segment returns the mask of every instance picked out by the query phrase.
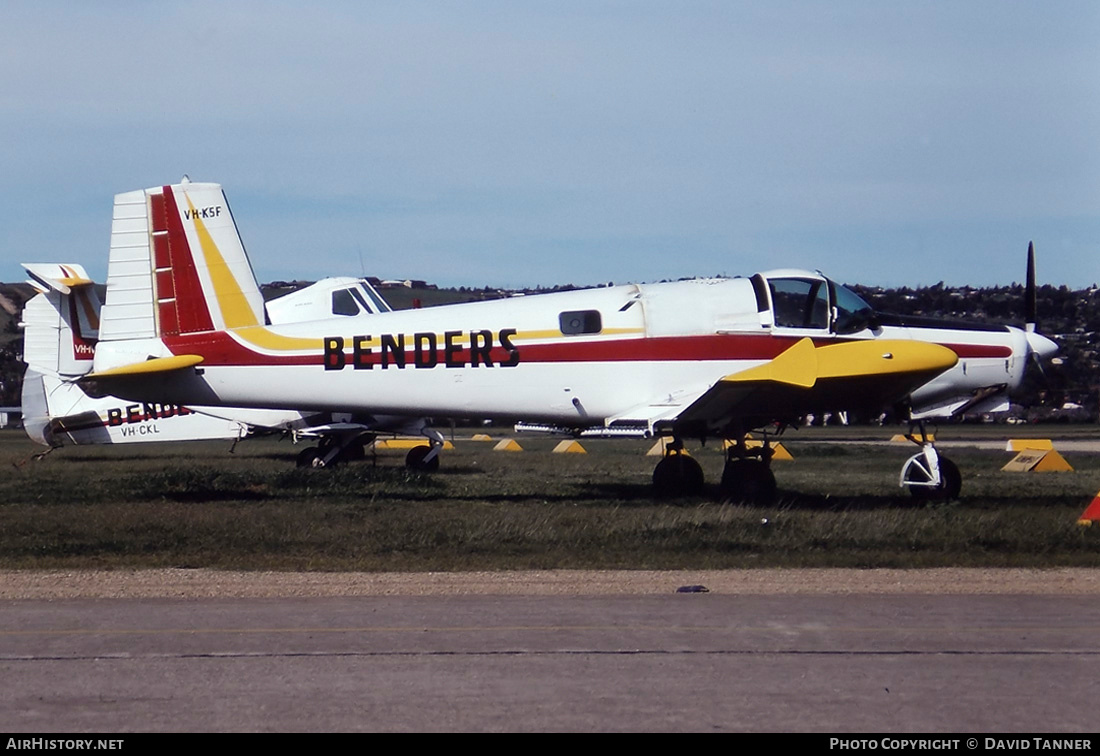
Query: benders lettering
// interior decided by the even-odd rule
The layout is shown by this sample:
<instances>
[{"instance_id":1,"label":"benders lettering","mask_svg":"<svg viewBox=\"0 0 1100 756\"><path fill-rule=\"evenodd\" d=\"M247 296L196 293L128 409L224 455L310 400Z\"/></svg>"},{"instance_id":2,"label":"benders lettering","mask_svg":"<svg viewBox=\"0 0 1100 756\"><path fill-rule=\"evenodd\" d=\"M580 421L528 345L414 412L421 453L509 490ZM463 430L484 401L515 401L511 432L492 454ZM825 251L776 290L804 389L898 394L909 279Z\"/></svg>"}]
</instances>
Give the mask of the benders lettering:
<instances>
[{"instance_id":1,"label":"benders lettering","mask_svg":"<svg viewBox=\"0 0 1100 756\"><path fill-rule=\"evenodd\" d=\"M348 340L341 336L325 337L323 358L324 370L342 370L350 363L354 370L386 369L391 368L404 369L410 366L418 369L433 368L441 364L448 368L475 367L514 367L520 363L520 351L511 340L517 331L512 327L495 332L487 329L467 332L457 331L444 332L441 339L433 332L414 333L410 336L403 334L383 334L376 338L368 335L350 337L351 355L345 352ZM463 336L468 338L469 348L459 343ZM494 361L494 347L498 358ZM413 358L409 359L409 347ZM379 345L376 352L373 344Z\"/></svg>"},{"instance_id":2,"label":"benders lettering","mask_svg":"<svg viewBox=\"0 0 1100 756\"><path fill-rule=\"evenodd\" d=\"M148 403L143 405L135 404L119 408L111 408L107 410L107 426L113 426L134 423L141 423L153 420L193 414L193 411L183 406L166 404Z\"/></svg>"}]
</instances>

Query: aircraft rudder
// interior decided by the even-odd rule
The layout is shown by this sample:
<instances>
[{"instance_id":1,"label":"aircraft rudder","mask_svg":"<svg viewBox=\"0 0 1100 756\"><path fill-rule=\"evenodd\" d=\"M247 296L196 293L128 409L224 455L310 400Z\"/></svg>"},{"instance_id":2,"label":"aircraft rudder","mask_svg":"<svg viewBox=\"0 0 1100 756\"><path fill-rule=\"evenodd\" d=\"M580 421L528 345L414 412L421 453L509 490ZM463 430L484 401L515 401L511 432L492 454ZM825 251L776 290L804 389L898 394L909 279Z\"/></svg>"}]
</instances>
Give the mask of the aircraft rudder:
<instances>
[{"instance_id":1,"label":"aircraft rudder","mask_svg":"<svg viewBox=\"0 0 1100 756\"><path fill-rule=\"evenodd\" d=\"M104 310L104 340L158 338L264 324L262 296L221 185L212 183L197 183L186 180L180 183L115 195L106 304Z\"/></svg>"},{"instance_id":2,"label":"aircraft rudder","mask_svg":"<svg viewBox=\"0 0 1100 756\"><path fill-rule=\"evenodd\" d=\"M216 329L231 329L265 324L263 298L223 189L219 184L184 183L164 189L169 243L180 238L176 234L182 234L190 251L190 262L194 267L175 280L185 288L174 293L178 301L195 301L200 292L207 306L211 325ZM180 306L180 332L194 332L207 325L200 313L192 313Z\"/></svg>"}]
</instances>

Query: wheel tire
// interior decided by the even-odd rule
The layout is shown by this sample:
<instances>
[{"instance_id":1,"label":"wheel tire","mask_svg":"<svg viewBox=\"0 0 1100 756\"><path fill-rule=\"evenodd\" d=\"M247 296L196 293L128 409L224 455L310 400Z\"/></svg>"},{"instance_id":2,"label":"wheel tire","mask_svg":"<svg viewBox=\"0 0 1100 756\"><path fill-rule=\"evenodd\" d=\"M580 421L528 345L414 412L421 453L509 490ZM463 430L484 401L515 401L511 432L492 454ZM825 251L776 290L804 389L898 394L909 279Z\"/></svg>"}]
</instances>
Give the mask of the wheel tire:
<instances>
[{"instance_id":1,"label":"wheel tire","mask_svg":"<svg viewBox=\"0 0 1100 756\"><path fill-rule=\"evenodd\" d=\"M735 459L727 462L724 468L720 487L723 495L733 500L764 503L774 500L777 490L776 480L769 466L761 461L749 459Z\"/></svg>"},{"instance_id":2,"label":"wheel tire","mask_svg":"<svg viewBox=\"0 0 1100 756\"><path fill-rule=\"evenodd\" d=\"M935 487L922 486L918 485L908 487L913 498L923 501L946 501L958 498L961 491L962 477L957 465L948 458L941 456L939 460L941 482L939 486ZM906 476L907 482L915 477L912 471L918 468L910 467Z\"/></svg>"},{"instance_id":3,"label":"wheel tire","mask_svg":"<svg viewBox=\"0 0 1100 756\"><path fill-rule=\"evenodd\" d=\"M439 456L437 453L431 460L424 461L432 447L428 445L415 446L407 453L405 463L407 468L424 472L433 472L438 470L439 466Z\"/></svg>"},{"instance_id":4,"label":"wheel tire","mask_svg":"<svg viewBox=\"0 0 1100 756\"><path fill-rule=\"evenodd\" d=\"M696 460L685 454L674 454L665 457L658 463L653 472L653 482L655 493L659 496L695 495L702 492L704 485L704 475L702 469Z\"/></svg>"}]
</instances>

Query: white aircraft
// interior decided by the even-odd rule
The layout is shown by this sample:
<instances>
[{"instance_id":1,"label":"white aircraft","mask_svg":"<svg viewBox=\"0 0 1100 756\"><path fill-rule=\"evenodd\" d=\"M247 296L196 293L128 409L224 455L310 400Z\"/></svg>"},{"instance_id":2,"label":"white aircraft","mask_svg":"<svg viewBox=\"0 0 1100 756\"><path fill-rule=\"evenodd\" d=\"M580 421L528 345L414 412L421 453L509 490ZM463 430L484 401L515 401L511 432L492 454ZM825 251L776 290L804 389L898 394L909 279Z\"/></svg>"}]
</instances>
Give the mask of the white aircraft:
<instances>
[{"instance_id":1,"label":"white aircraft","mask_svg":"<svg viewBox=\"0 0 1100 756\"><path fill-rule=\"evenodd\" d=\"M410 450L407 465L430 469L438 464L438 453L445 439L422 418L371 416L344 413L222 407L193 407L155 402L135 403L111 396L92 398L74 381L90 371L98 338L101 307L99 289L79 264L25 263L30 283L39 293L28 301L23 312L25 374L22 399L25 431L33 441L48 446L226 439L238 440L256 431L284 431L298 438L320 439L319 445L304 448L298 455L299 466L322 466L361 455L363 447L379 433L425 434L430 443ZM265 303L270 321L279 323L354 318L391 310L365 279L341 277L326 279Z\"/></svg>"},{"instance_id":2,"label":"white aircraft","mask_svg":"<svg viewBox=\"0 0 1100 756\"><path fill-rule=\"evenodd\" d=\"M872 411L899 406L916 421L997 403L1021 382L1028 360L1055 352L1052 341L1021 329L892 319L877 314L853 292L813 271L779 270L741 278L620 286L378 314L365 321L315 321L278 325L267 323L259 290L220 184L183 183L116 195L111 240L111 267L93 371L80 382L94 392L109 392L138 401L275 408L517 420L571 430L670 436L669 451L654 470L654 484L660 492L696 492L704 485L700 466L683 452L683 438L715 436L732 440L721 486L731 496L769 495L775 488L768 445L754 454L743 442L748 430L786 426L805 414L827 410ZM906 465L906 486L923 495L956 496L961 480L956 468L929 443Z\"/></svg>"}]
</instances>

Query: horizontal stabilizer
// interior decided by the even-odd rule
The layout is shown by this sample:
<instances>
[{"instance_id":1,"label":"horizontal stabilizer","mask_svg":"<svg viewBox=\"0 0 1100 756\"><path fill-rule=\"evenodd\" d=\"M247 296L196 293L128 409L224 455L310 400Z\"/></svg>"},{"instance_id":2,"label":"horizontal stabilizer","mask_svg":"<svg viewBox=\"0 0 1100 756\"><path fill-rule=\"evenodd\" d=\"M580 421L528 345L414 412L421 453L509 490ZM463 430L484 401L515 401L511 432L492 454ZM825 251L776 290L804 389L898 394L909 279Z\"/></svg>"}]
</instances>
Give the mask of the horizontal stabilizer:
<instances>
[{"instance_id":1,"label":"horizontal stabilizer","mask_svg":"<svg viewBox=\"0 0 1100 756\"><path fill-rule=\"evenodd\" d=\"M86 380L92 381L101 379L156 374L178 370L195 366L203 362L204 357L197 355L178 355L169 357L153 358L143 361L92 373L86 376Z\"/></svg>"},{"instance_id":2,"label":"horizontal stabilizer","mask_svg":"<svg viewBox=\"0 0 1100 756\"><path fill-rule=\"evenodd\" d=\"M77 264L29 263L21 263L31 280L27 282L37 289L43 292L53 290L63 294L69 294L72 288L90 285L94 283L82 266Z\"/></svg>"}]
</instances>

